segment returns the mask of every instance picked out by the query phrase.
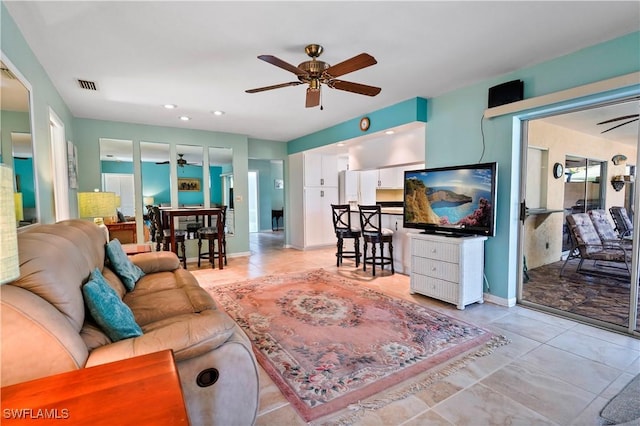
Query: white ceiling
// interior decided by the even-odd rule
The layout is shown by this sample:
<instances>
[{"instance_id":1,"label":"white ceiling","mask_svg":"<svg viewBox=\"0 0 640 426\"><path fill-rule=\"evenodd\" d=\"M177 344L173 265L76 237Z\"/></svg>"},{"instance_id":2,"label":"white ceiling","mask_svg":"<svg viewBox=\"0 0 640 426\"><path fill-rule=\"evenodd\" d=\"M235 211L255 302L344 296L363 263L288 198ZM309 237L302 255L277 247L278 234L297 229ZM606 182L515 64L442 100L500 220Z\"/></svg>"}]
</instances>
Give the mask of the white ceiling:
<instances>
[{"instance_id":1,"label":"white ceiling","mask_svg":"<svg viewBox=\"0 0 640 426\"><path fill-rule=\"evenodd\" d=\"M640 2L587 1L439 2L431 1L387 2L233 2L211 1L183 2L157 1L128 2L70 1L5 1L5 5L62 97L76 117L89 118L245 134L249 137L287 141L414 97L431 98L462 87L539 63L640 29ZM297 80L293 74L257 59L257 55L270 54L294 65L307 60L303 47L311 43L320 43L326 50L320 59L332 65L365 51L377 58L378 64L344 76L340 79L381 87L383 91L374 98L323 87L322 102L325 109L304 107L305 85L252 94L243 92L248 89ZM91 92L80 89L76 79L95 80L99 91ZM178 110L163 109L165 103L178 104ZM179 114L193 117L189 122L178 121ZM213 110L226 111L221 117L212 115Z\"/></svg>"}]
</instances>

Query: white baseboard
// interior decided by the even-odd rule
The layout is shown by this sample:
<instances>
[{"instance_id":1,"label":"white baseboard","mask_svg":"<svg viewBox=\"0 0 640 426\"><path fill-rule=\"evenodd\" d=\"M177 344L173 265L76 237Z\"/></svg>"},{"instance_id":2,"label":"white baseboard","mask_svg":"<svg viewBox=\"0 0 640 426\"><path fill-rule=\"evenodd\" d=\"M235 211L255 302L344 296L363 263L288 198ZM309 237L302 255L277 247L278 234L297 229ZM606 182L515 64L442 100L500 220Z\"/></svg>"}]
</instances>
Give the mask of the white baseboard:
<instances>
[{"instance_id":1,"label":"white baseboard","mask_svg":"<svg viewBox=\"0 0 640 426\"><path fill-rule=\"evenodd\" d=\"M516 299L514 298L510 298L508 299L496 296L489 293L484 293L484 301L487 302L495 304L500 306L511 307L515 306L516 304Z\"/></svg>"}]
</instances>

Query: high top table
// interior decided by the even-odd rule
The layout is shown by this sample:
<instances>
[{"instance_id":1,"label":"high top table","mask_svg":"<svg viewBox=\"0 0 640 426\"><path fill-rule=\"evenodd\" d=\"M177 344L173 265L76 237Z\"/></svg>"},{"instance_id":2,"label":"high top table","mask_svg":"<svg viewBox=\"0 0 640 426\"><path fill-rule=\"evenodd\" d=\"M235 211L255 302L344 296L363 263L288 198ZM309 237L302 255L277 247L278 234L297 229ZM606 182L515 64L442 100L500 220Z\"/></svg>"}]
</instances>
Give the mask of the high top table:
<instances>
[{"instance_id":1,"label":"high top table","mask_svg":"<svg viewBox=\"0 0 640 426\"><path fill-rule=\"evenodd\" d=\"M175 242L175 235L174 231L175 217L182 216L206 216L208 219L208 227L212 222L212 217L216 218L217 229L218 233L218 241L223 241L224 231L222 220L222 209L218 208L209 208L195 207L193 208L165 209L160 209L163 216L163 224L169 224L168 228L171 232L171 246L173 251L177 254L177 248ZM223 269L223 256L219 256L218 261L218 265L219 269Z\"/></svg>"}]
</instances>

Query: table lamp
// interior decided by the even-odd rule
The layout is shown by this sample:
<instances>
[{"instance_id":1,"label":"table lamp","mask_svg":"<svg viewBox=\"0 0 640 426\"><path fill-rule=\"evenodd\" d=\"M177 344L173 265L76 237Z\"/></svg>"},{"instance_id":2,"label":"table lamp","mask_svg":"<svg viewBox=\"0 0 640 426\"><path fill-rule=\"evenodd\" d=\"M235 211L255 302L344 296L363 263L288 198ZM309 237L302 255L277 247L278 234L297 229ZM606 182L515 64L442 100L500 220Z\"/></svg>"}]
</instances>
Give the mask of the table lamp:
<instances>
[{"instance_id":1,"label":"table lamp","mask_svg":"<svg viewBox=\"0 0 640 426\"><path fill-rule=\"evenodd\" d=\"M94 222L99 225L104 224L103 217L112 217L116 215L116 194L113 192L103 192L95 191L93 192L79 192L78 195L79 217L84 218L93 218Z\"/></svg>"},{"instance_id":2,"label":"table lamp","mask_svg":"<svg viewBox=\"0 0 640 426\"><path fill-rule=\"evenodd\" d=\"M146 196L144 197L143 198L143 202L144 206L154 205L154 197L150 196Z\"/></svg>"},{"instance_id":3,"label":"table lamp","mask_svg":"<svg viewBox=\"0 0 640 426\"><path fill-rule=\"evenodd\" d=\"M16 222L20 222L20 221L24 220L24 216L23 201L22 193L14 193L15 214Z\"/></svg>"},{"instance_id":4,"label":"table lamp","mask_svg":"<svg viewBox=\"0 0 640 426\"><path fill-rule=\"evenodd\" d=\"M13 170L4 164L0 164L0 284L8 283L18 278L20 274L17 238L16 216L14 191L13 186Z\"/></svg>"}]
</instances>

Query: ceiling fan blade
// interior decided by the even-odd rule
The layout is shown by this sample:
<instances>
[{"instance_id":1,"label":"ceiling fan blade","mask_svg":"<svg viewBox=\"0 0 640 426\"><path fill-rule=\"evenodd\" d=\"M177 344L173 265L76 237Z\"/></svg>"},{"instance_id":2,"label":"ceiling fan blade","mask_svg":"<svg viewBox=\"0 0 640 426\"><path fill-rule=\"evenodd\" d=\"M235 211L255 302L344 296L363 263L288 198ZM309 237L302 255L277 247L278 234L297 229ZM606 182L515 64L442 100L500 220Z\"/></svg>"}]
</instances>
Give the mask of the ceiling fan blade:
<instances>
[{"instance_id":1,"label":"ceiling fan blade","mask_svg":"<svg viewBox=\"0 0 640 426\"><path fill-rule=\"evenodd\" d=\"M269 90L281 88L290 86L294 86L298 85L303 84L302 82L298 81L293 81L295 82L291 82L285 83L269 86L259 88L251 89L244 91L247 93L255 93Z\"/></svg>"},{"instance_id":2,"label":"ceiling fan blade","mask_svg":"<svg viewBox=\"0 0 640 426\"><path fill-rule=\"evenodd\" d=\"M328 84L331 88L369 96L375 96L380 93L381 89L382 88L362 84L340 80L331 80Z\"/></svg>"},{"instance_id":3,"label":"ceiling fan blade","mask_svg":"<svg viewBox=\"0 0 640 426\"><path fill-rule=\"evenodd\" d=\"M270 55L261 55L257 58L264 61L298 75L307 75L307 72L274 56Z\"/></svg>"},{"instance_id":4,"label":"ceiling fan blade","mask_svg":"<svg viewBox=\"0 0 640 426\"><path fill-rule=\"evenodd\" d=\"M635 118L639 116L638 114L633 114L631 115L621 116L619 117L604 121L597 123L597 125L605 124L617 121L624 120L631 118Z\"/></svg>"},{"instance_id":5,"label":"ceiling fan blade","mask_svg":"<svg viewBox=\"0 0 640 426\"><path fill-rule=\"evenodd\" d=\"M320 103L320 88L316 89L307 88L306 101L306 102L305 106L308 108L318 106Z\"/></svg>"},{"instance_id":6,"label":"ceiling fan blade","mask_svg":"<svg viewBox=\"0 0 640 426\"><path fill-rule=\"evenodd\" d=\"M374 57L366 53L361 53L361 54L337 64L330 67L324 71L324 75L328 75L332 78L338 77L367 67L376 64L377 62Z\"/></svg>"},{"instance_id":7,"label":"ceiling fan blade","mask_svg":"<svg viewBox=\"0 0 640 426\"><path fill-rule=\"evenodd\" d=\"M618 125L606 130L601 132L601 134L605 133L620 127L633 122L640 120L640 118L635 118L631 120Z\"/></svg>"},{"instance_id":8,"label":"ceiling fan blade","mask_svg":"<svg viewBox=\"0 0 640 426\"><path fill-rule=\"evenodd\" d=\"M164 161L162 162L156 162L155 164L161 165L162 164L170 164L170 161Z\"/></svg>"}]
</instances>

